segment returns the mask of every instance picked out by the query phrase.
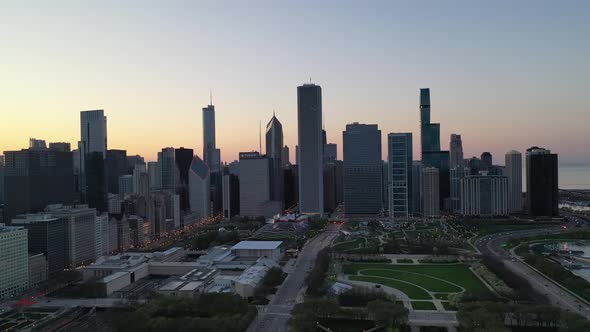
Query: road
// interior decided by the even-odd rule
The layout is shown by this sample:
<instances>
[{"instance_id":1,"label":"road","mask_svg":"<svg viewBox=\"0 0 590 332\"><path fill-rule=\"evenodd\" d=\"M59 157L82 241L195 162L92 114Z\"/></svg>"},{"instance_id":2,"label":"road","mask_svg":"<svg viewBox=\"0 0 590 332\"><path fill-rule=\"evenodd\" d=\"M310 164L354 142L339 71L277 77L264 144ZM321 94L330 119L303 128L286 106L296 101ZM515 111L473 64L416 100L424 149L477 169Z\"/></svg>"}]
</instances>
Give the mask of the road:
<instances>
[{"instance_id":1,"label":"road","mask_svg":"<svg viewBox=\"0 0 590 332\"><path fill-rule=\"evenodd\" d=\"M258 315L248 328L247 332L261 332L265 331L274 332L288 332L288 322L291 316L290 313L298 299L302 300L301 296L305 286L305 279L309 271L313 266L318 252L332 243L337 236L339 231L340 225L329 225L326 230L315 237L306 243L299 254L298 258L292 273L291 272L278 290L270 303L258 311Z\"/></svg>"},{"instance_id":2,"label":"road","mask_svg":"<svg viewBox=\"0 0 590 332\"><path fill-rule=\"evenodd\" d=\"M506 267L516 274L527 279L535 290L549 299L550 303L565 310L579 313L590 320L590 306L569 293L563 288L550 279L537 272L521 261L518 257L514 257L506 250L501 246L508 240L513 238L533 236L544 234L552 234L564 232L562 229L537 229L533 230L528 230L507 232L489 235L477 240L475 246L482 254L494 256L503 260Z\"/></svg>"}]
</instances>

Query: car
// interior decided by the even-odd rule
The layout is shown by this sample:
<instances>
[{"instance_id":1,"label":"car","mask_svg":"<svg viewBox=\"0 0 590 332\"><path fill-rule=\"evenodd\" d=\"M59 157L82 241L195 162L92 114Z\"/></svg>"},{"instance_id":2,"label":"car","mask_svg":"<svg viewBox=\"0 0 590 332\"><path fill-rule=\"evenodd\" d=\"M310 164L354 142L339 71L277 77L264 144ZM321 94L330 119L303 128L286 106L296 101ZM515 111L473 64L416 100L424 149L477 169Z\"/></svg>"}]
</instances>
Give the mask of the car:
<instances>
[{"instance_id":1,"label":"car","mask_svg":"<svg viewBox=\"0 0 590 332\"><path fill-rule=\"evenodd\" d=\"M377 285L379 284L375 285L376 288L381 288L381 285Z\"/></svg>"}]
</instances>

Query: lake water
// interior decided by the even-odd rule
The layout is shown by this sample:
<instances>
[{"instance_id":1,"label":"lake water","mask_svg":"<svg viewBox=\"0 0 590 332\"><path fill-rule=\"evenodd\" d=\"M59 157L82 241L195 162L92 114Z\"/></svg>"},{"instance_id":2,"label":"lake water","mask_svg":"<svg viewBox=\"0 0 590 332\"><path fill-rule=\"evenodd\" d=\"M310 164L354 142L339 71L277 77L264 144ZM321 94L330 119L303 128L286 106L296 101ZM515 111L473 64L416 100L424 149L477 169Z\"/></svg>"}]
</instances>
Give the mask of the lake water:
<instances>
[{"instance_id":1,"label":"lake water","mask_svg":"<svg viewBox=\"0 0 590 332\"><path fill-rule=\"evenodd\" d=\"M558 169L559 183L559 189L590 189L590 165L560 165ZM526 192L526 163L523 159L522 183L523 187L523 191Z\"/></svg>"},{"instance_id":2,"label":"lake water","mask_svg":"<svg viewBox=\"0 0 590 332\"><path fill-rule=\"evenodd\" d=\"M590 241L586 241L580 240L581 241L565 242L555 243L559 248L563 250L582 251L584 252L582 256L590 259ZM575 269L570 271L575 274L585 279L590 282L590 269Z\"/></svg>"},{"instance_id":3,"label":"lake water","mask_svg":"<svg viewBox=\"0 0 590 332\"><path fill-rule=\"evenodd\" d=\"M558 170L559 174L559 189L590 189L590 165L570 165L568 166L560 166Z\"/></svg>"}]
</instances>

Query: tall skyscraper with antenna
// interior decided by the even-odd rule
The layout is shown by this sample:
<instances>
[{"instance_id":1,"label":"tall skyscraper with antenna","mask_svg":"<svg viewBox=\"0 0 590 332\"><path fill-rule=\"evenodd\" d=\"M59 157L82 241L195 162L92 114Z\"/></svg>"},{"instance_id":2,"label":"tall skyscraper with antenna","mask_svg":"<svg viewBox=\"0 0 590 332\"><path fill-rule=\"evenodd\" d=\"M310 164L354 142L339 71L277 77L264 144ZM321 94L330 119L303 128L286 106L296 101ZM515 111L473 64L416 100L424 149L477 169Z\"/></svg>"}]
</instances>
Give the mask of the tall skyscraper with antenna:
<instances>
[{"instance_id":1,"label":"tall skyscraper with antenna","mask_svg":"<svg viewBox=\"0 0 590 332\"><path fill-rule=\"evenodd\" d=\"M310 83L298 87L298 137L299 157L297 161L299 165L299 210L303 213L316 213L323 215L324 210L323 193L323 159L322 124L322 105L321 86Z\"/></svg>"},{"instance_id":2,"label":"tall skyscraper with antenna","mask_svg":"<svg viewBox=\"0 0 590 332\"><path fill-rule=\"evenodd\" d=\"M212 171L214 171L213 166L218 165L220 161L213 160L216 156L215 149L216 151L216 140L215 117L215 108L212 102L212 93L210 96L210 102L208 106L202 109L203 131L203 161L209 166Z\"/></svg>"}]
</instances>

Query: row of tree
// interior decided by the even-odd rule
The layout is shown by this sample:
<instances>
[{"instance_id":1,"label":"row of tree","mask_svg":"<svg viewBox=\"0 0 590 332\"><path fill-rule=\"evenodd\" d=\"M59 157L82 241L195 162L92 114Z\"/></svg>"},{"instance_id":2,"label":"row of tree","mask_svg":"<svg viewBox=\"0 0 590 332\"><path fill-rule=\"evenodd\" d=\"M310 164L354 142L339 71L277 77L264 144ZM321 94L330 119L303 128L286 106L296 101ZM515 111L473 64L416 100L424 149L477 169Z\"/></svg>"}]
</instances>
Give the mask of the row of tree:
<instances>
[{"instance_id":1,"label":"row of tree","mask_svg":"<svg viewBox=\"0 0 590 332\"><path fill-rule=\"evenodd\" d=\"M157 331L229 332L245 331L256 315L256 309L238 296L233 294L211 293L213 294L202 294L195 299L182 297L159 297L148 303L140 306L133 311L121 313L113 319L113 330L118 331L140 331L144 332Z\"/></svg>"},{"instance_id":2,"label":"row of tree","mask_svg":"<svg viewBox=\"0 0 590 332\"><path fill-rule=\"evenodd\" d=\"M507 332L511 330L506 326L519 327L557 328L562 332L567 332L590 331L590 322L583 317L574 313L566 312L558 308L548 305L532 305L516 304L496 302L472 302L460 304L457 314L457 318L462 328L468 331L485 332Z\"/></svg>"},{"instance_id":3,"label":"row of tree","mask_svg":"<svg viewBox=\"0 0 590 332\"><path fill-rule=\"evenodd\" d=\"M329 268L331 260L331 248L324 248L318 252L314 266L306 278L307 288L307 294L313 296L320 296L325 294L325 289L324 284Z\"/></svg>"},{"instance_id":4,"label":"row of tree","mask_svg":"<svg viewBox=\"0 0 590 332\"><path fill-rule=\"evenodd\" d=\"M492 256L487 255L483 256L481 261L483 265L506 283L506 285L514 290L513 300L524 300L539 303L548 303L547 298L542 294L534 290L534 289L528 280L516 274L506 267L502 261Z\"/></svg>"},{"instance_id":5,"label":"row of tree","mask_svg":"<svg viewBox=\"0 0 590 332\"><path fill-rule=\"evenodd\" d=\"M377 327L383 327L387 330L398 328L407 323L409 311L402 304L390 301L376 300L367 303L363 309L351 309L341 308L336 301L329 299L310 298L303 303L297 304L293 309L290 324L292 331L297 332L302 332L317 331L317 323L320 318L331 318L349 320L353 320L357 319L361 320L368 319L372 320Z\"/></svg>"}]
</instances>

